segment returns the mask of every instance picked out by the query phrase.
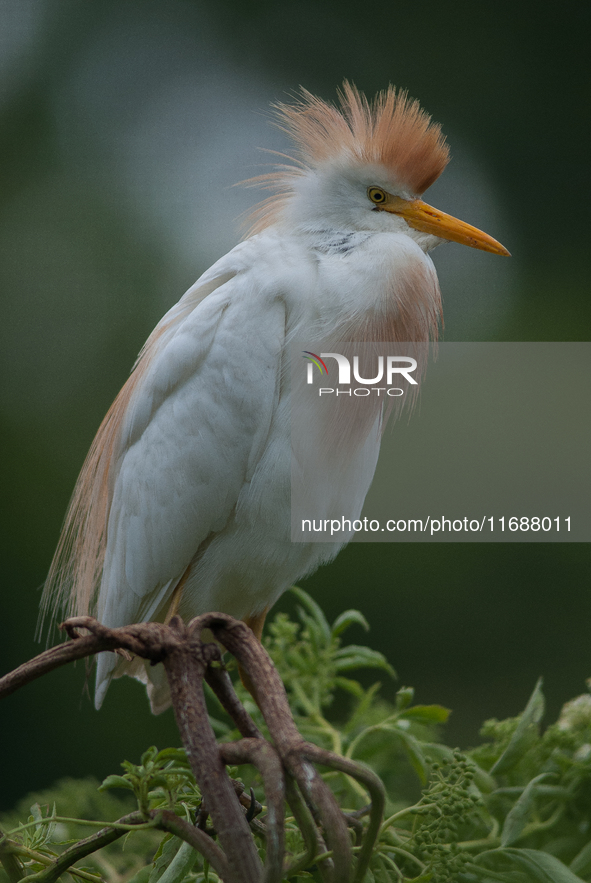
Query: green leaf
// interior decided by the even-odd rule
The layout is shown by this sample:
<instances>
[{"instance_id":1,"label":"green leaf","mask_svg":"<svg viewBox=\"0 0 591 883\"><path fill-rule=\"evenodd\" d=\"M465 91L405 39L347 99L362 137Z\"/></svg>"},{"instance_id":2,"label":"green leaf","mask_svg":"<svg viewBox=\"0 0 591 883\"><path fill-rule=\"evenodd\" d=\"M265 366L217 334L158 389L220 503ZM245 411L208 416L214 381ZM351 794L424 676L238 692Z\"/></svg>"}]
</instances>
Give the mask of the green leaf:
<instances>
[{"instance_id":1,"label":"green leaf","mask_svg":"<svg viewBox=\"0 0 591 883\"><path fill-rule=\"evenodd\" d=\"M489 794L496 790L497 784L491 775L480 767L478 763L477 763L472 756L471 761L475 774L474 783L482 793Z\"/></svg>"},{"instance_id":2,"label":"green leaf","mask_svg":"<svg viewBox=\"0 0 591 883\"><path fill-rule=\"evenodd\" d=\"M150 782L154 783L162 779L166 779L171 776L180 776L184 778L192 779L192 772L189 766L167 766L163 769L162 769L156 774L150 777Z\"/></svg>"},{"instance_id":3,"label":"green leaf","mask_svg":"<svg viewBox=\"0 0 591 883\"><path fill-rule=\"evenodd\" d=\"M337 637L352 625L356 623L363 627L365 631L369 631L370 627L366 619L360 611L354 609L350 609L340 614L334 622L331 629L333 637Z\"/></svg>"},{"instance_id":4,"label":"green leaf","mask_svg":"<svg viewBox=\"0 0 591 883\"><path fill-rule=\"evenodd\" d=\"M523 791L519 798L507 815L503 827L501 835L501 844L503 847L508 846L514 842L521 834L528 820L534 801L536 795L537 785L546 778L555 774L549 773L542 773L531 780Z\"/></svg>"},{"instance_id":5,"label":"green leaf","mask_svg":"<svg viewBox=\"0 0 591 883\"><path fill-rule=\"evenodd\" d=\"M352 679L343 677L335 677L335 685L348 692L358 699L362 699L366 692L363 688L360 683Z\"/></svg>"},{"instance_id":6,"label":"green leaf","mask_svg":"<svg viewBox=\"0 0 591 883\"><path fill-rule=\"evenodd\" d=\"M357 668L379 668L387 672L395 679L397 674L387 661L382 653L372 650L368 647L356 645L348 645L333 654L333 658L337 671L342 671L351 670Z\"/></svg>"},{"instance_id":7,"label":"green leaf","mask_svg":"<svg viewBox=\"0 0 591 883\"><path fill-rule=\"evenodd\" d=\"M104 791L111 788L121 788L134 791L133 786L129 780L122 776L116 775L108 775L97 789L100 791Z\"/></svg>"},{"instance_id":8,"label":"green leaf","mask_svg":"<svg viewBox=\"0 0 591 883\"><path fill-rule=\"evenodd\" d=\"M192 848L188 842L182 842L181 845L173 859L160 878L160 883L180 883L192 869L198 856L197 851Z\"/></svg>"},{"instance_id":9,"label":"green leaf","mask_svg":"<svg viewBox=\"0 0 591 883\"><path fill-rule=\"evenodd\" d=\"M529 743L530 730L539 723L544 713L545 703L542 691L542 677L537 683L522 715L516 729L507 746L490 771L492 775L498 775L512 768L521 758Z\"/></svg>"},{"instance_id":10,"label":"green leaf","mask_svg":"<svg viewBox=\"0 0 591 883\"><path fill-rule=\"evenodd\" d=\"M422 785L425 785L427 780L427 765L421 744L414 736L399 729L395 730L402 741L409 760L413 768L417 774Z\"/></svg>"},{"instance_id":11,"label":"green leaf","mask_svg":"<svg viewBox=\"0 0 591 883\"><path fill-rule=\"evenodd\" d=\"M184 841L173 835L174 836L164 838L161 844L153 864L153 868L149 879L149 883L158 883L163 874L173 861Z\"/></svg>"},{"instance_id":12,"label":"green leaf","mask_svg":"<svg viewBox=\"0 0 591 883\"><path fill-rule=\"evenodd\" d=\"M516 848L512 847L492 850L483 853L474 860L478 862L483 859L495 859L499 858L506 859L522 867L529 874L532 881L539 881L539 883L584 883L581 878L577 876L565 865L558 859L548 853L537 850Z\"/></svg>"},{"instance_id":13,"label":"green leaf","mask_svg":"<svg viewBox=\"0 0 591 883\"><path fill-rule=\"evenodd\" d=\"M145 766L149 763L154 761L158 753L156 746L151 746L142 754L141 759L141 764Z\"/></svg>"},{"instance_id":14,"label":"green leaf","mask_svg":"<svg viewBox=\"0 0 591 883\"><path fill-rule=\"evenodd\" d=\"M581 874L587 877L591 871L591 841L589 841L580 851L571 862L569 868L576 874Z\"/></svg>"},{"instance_id":15,"label":"green leaf","mask_svg":"<svg viewBox=\"0 0 591 883\"><path fill-rule=\"evenodd\" d=\"M152 862L155 865L161 856L164 850L165 845L172 839L173 839L174 835L168 832L162 839L154 856Z\"/></svg>"},{"instance_id":16,"label":"green leaf","mask_svg":"<svg viewBox=\"0 0 591 883\"><path fill-rule=\"evenodd\" d=\"M164 762L172 760L183 765L189 766L189 761L188 761L185 749L181 748L167 748L158 752L156 759L157 762Z\"/></svg>"},{"instance_id":17,"label":"green leaf","mask_svg":"<svg viewBox=\"0 0 591 883\"><path fill-rule=\"evenodd\" d=\"M33 820L37 822L41 822L43 818L42 810L38 802L30 806L30 810L31 814Z\"/></svg>"},{"instance_id":18,"label":"green leaf","mask_svg":"<svg viewBox=\"0 0 591 883\"><path fill-rule=\"evenodd\" d=\"M165 788L169 787L169 780L166 774L159 773L161 774L153 775L147 777L147 784L150 789ZM187 776L186 771L182 771L185 778Z\"/></svg>"},{"instance_id":19,"label":"green leaf","mask_svg":"<svg viewBox=\"0 0 591 883\"><path fill-rule=\"evenodd\" d=\"M126 883L148 883L152 870L151 865L147 865L139 870L136 874L126 881Z\"/></svg>"},{"instance_id":20,"label":"green leaf","mask_svg":"<svg viewBox=\"0 0 591 883\"><path fill-rule=\"evenodd\" d=\"M444 723L448 720L451 710L439 705L416 705L406 710L400 717L403 719L411 719L417 722L426 723Z\"/></svg>"},{"instance_id":21,"label":"green leaf","mask_svg":"<svg viewBox=\"0 0 591 883\"><path fill-rule=\"evenodd\" d=\"M396 710L401 712L411 704L414 698L414 688L410 687L401 687L396 694Z\"/></svg>"},{"instance_id":22,"label":"green leaf","mask_svg":"<svg viewBox=\"0 0 591 883\"><path fill-rule=\"evenodd\" d=\"M344 727L344 731L349 733L358 725L362 725L363 719L368 712L373 702L375 696L383 684L379 680L361 694L360 700L351 717ZM337 683L344 679L337 678Z\"/></svg>"},{"instance_id":23,"label":"green leaf","mask_svg":"<svg viewBox=\"0 0 591 883\"><path fill-rule=\"evenodd\" d=\"M321 608L312 598L309 594L298 587L292 586L290 590L300 601L305 608L307 609L316 625L318 625L322 632L327 644L331 642L331 629Z\"/></svg>"}]
</instances>

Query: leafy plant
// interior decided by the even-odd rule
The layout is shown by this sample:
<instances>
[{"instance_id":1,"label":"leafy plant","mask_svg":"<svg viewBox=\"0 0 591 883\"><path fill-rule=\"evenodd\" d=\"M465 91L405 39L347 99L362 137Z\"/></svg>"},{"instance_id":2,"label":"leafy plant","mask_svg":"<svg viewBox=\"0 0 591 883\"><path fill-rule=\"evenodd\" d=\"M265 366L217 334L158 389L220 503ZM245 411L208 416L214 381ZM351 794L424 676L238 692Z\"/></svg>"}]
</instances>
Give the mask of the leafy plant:
<instances>
[{"instance_id":1,"label":"leafy plant","mask_svg":"<svg viewBox=\"0 0 591 883\"><path fill-rule=\"evenodd\" d=\"M367 883L499 883L573 883L591 880L591 695L583 695L565 704L558 721L541 731L544 702L541 681L537 684L521 716L502 721L488 720L482 728L483 743L470 751L452 750L441 741L439 729L450 713L439 705L413 705L413 689L400 688L393 703L380 697L381 680L366 689L350 673L371 668L390 679L395 673L383 655L365 646L343 643L343 634L353 625L369 628L359 611L345 611L330 625L316 601L300 589L292 589L298 601L297 620L280 613L270 625L266 647L283 680L297 725L305 739L346 758L369 764L383 779L388 793L387 810L366 877ZM65 782L50 795L38 795L26 821L13 815L2 820L5 839L0 841L4 880L14 883L23 876L48 882L47 869L82 836L83 826L107 827L116 816L127 833L124 851L119 840L85 856L85 864L68 869L76 881L118 883L198 883L218 880L203 858L179 837L153 829L154 810L166 810L208 831L202 800L183 749L151 749L135 764L124 761L122 774L109 776L96 792L96 783ZM230 770L262 858L265 852L265 795L251 766ZM339 771L325 774L349 822L352 837L358 848L367 820L367 795L362 785ZM222 742L238 736L212 693L210 707L213 726ZM297 820L289 816L286 822L286 845L292 859L306 853ZM313 859L301 867L294 861L289 880L321 879ZM249 693L238 683L236 687L245 706L263 732L265 723Z\"/></svg>"}]
</instances>

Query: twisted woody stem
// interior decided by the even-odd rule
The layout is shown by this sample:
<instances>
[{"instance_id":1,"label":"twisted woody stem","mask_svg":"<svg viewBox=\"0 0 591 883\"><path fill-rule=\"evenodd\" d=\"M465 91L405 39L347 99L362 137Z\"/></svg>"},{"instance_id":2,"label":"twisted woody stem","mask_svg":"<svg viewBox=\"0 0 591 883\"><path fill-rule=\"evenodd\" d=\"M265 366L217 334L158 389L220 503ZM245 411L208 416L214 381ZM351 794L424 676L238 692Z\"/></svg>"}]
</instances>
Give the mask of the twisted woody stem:
<instances>
[{"instance_id":1,"label":"twisted woody stem","mask_svg":"<svg viewBox=\"0 0 591 883\"><path fill-rule=\"evenodd\" d=\"M170 812L151 812L153 826L175 833L203 855L225 883L279 883L284 876L294 874L315 862L325 883L349 883L352 877L353 859L347 819L313 764L317 763L352 776L368 790L371 800L370 820L356 862L353 883L362 883L383 816L384 790L381 781L370 769L304 741L295 726L283 684L266 651L246 625L225 614L211 613L197 617L187 625L176 615L168 624L146 623L109 630L91 617L73 617L62 625L73 640L52 648L0 679L0 698L60 665L106 650L124 649L153 663L162 662L168 678L176 721L187 755L219 841L219 846L204 832ZM210 628L218 642L235 656L249 679L274 744L265 740L237 697L227 673L219 666L220 654L216 644L201 642L201 632ZM267 804L265 823L247 818L224 766L247 763L254 765L263 780ZM203 688L205 678L243 737L239 742L218 745L208 719ZM286 800L304 836L305 852L284 868L284 808ZM64 869L96 847L89 838L66 851L49 867L39 873L39 883L53 883ZM249 825L265 837L266 861L263 869ZM99 833L105 841L117 838L112 828ZM79 629L84 627L90 634L81 637Z\"/></svg>"}]
</instances>

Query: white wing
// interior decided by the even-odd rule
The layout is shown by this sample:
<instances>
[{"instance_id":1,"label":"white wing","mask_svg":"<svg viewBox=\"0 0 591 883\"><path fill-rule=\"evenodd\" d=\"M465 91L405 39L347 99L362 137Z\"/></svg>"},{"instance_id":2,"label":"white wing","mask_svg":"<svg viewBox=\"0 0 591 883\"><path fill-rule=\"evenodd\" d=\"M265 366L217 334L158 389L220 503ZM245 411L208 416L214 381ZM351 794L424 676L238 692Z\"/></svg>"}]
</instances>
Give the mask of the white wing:
<instances>
[{"instance_id":1,"label":"white wing","mask_svg":"<svg viewBox=\"0 0 591 883\"><path fill-rule=\"evenodd\" d=\"M133 394L122 425L116 467L110 472L111 494L105 559L96 615L109 628L149 619L165 600L204 540L224 527L233 510L244 483L249 480L264 448L278 395L285 330L285 306L277 294L258 291L252 273L246 272L234 276L182 317L157 350ZM105 691L117 659L111 654L101 654L97 676L97 704ZM174 309L186 312L182 300Z\"/></svg>"}]
</instances>

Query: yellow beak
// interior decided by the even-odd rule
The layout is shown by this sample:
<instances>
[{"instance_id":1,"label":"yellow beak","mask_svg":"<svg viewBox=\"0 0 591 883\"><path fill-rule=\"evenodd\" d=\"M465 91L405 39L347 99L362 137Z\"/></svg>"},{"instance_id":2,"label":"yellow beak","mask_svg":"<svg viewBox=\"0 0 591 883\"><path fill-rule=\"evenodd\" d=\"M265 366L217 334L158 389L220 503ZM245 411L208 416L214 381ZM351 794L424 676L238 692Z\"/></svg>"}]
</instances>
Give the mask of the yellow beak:
<instances>
[{"instance_id":1,"label":"yellow beak","mask_svg":"<svg viewBox=\"0 0 591 883\"><path fill-rule=\"evenodd\" d=\"M409 226L420 231L434 235L441 238L497 254L509 256L510 252L502 245L489 235L470 225L430 206L421 200L407 200L388 194L387 201L379 205L379 209L400 215L405 219Z\"/></svg>"}]
</instances>

